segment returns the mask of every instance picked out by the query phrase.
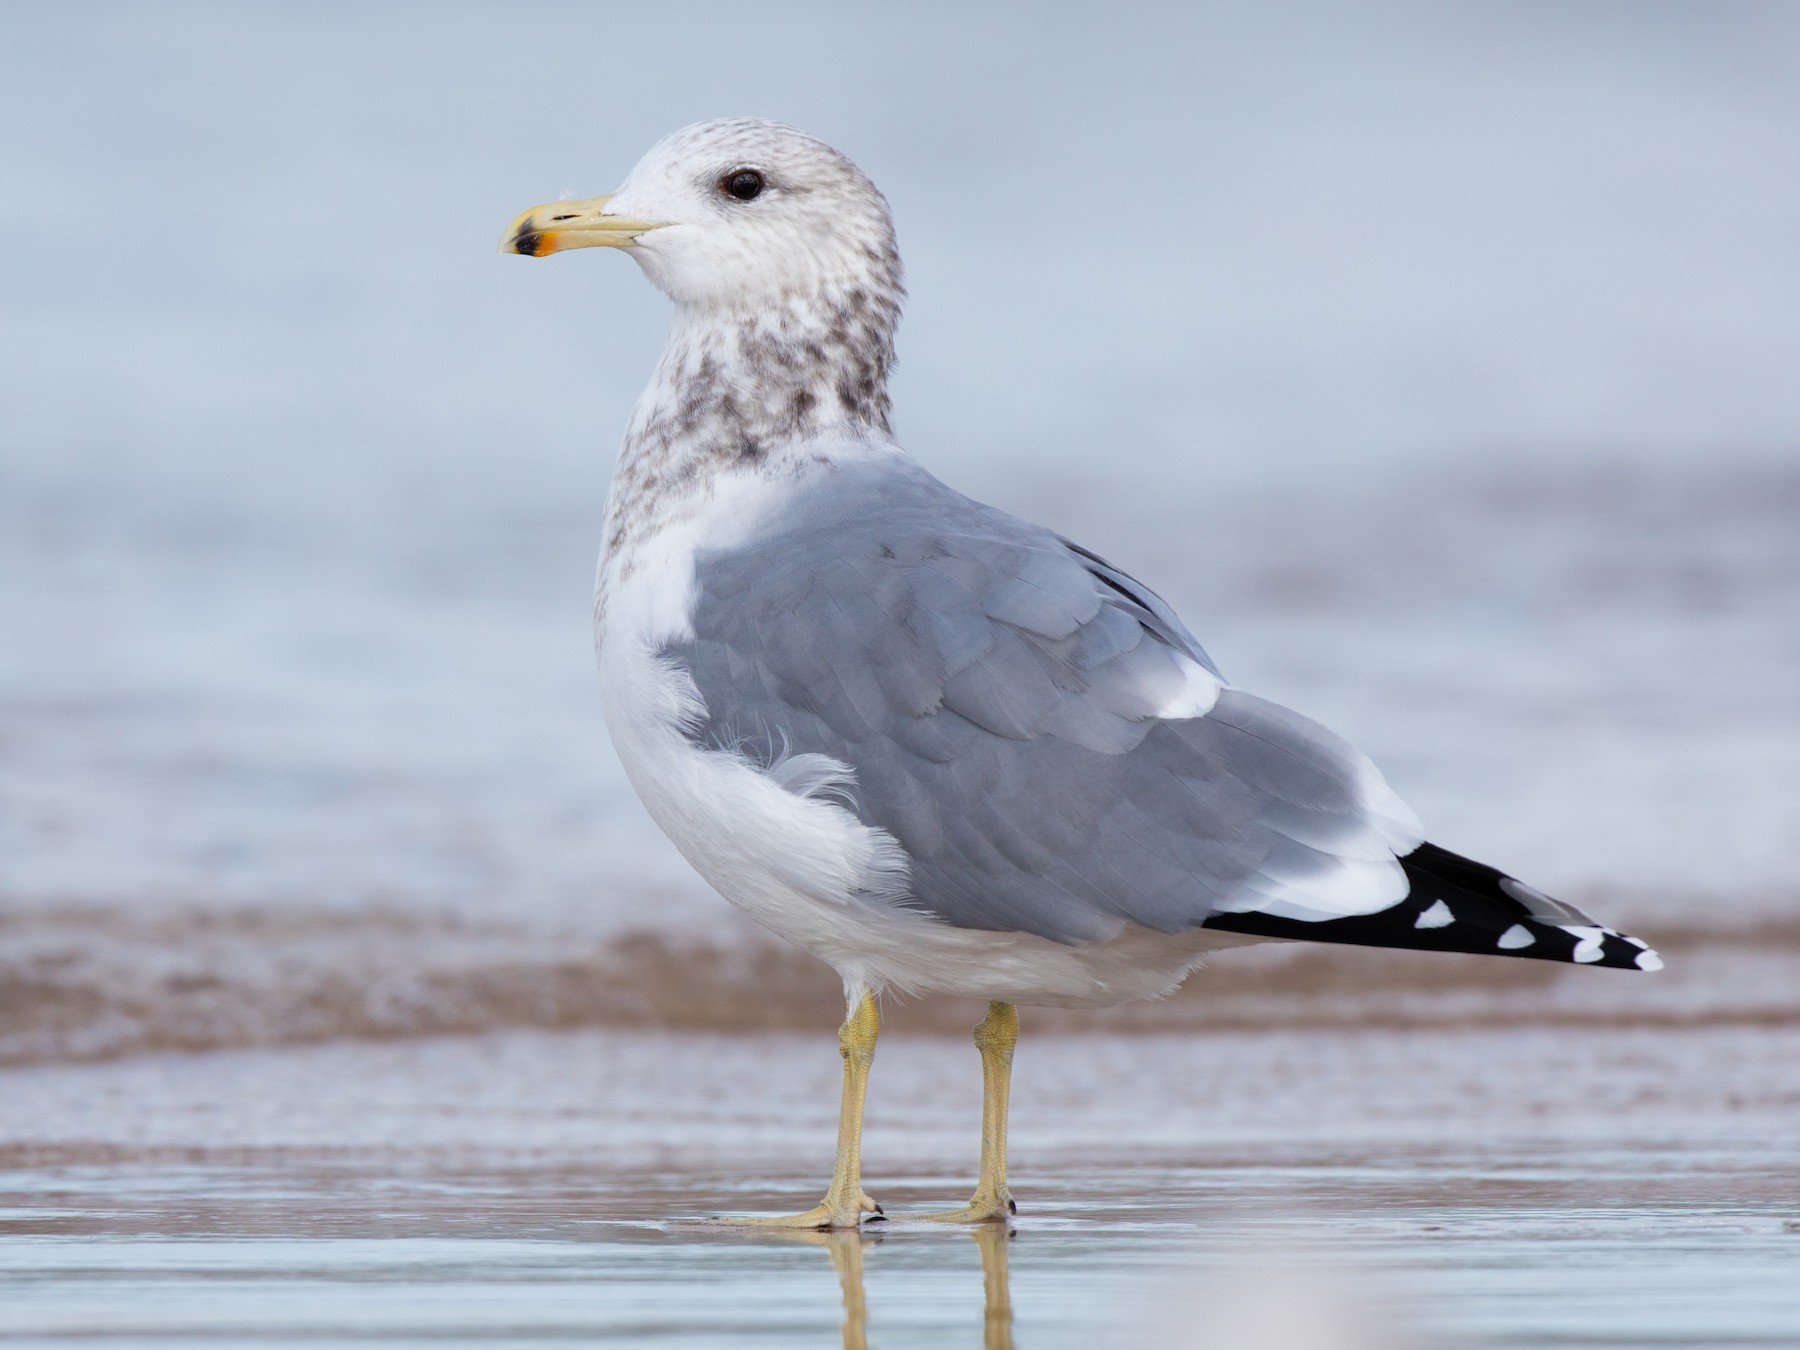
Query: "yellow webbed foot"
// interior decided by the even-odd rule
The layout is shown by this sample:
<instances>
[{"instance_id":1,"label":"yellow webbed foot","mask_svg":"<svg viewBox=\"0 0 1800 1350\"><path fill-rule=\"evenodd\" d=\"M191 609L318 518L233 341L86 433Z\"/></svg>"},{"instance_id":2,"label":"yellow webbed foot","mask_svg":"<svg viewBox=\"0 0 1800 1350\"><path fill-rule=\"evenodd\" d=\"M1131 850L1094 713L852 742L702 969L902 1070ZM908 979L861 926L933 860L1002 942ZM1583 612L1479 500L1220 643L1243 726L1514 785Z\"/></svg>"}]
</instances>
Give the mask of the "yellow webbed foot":
<instances>
[{"instance_id":1,"label":"yellow webbed foot","mask_svg":"<svg viewBox=\"0 0 1800 1350\"><path fill-rule=\"evenodd\" d=\"M896 1216L905 1220L960 1224L1008 1223L1017 1212L1017 1207L1010 1194L1005 1188L991 1192L977 1191L968 1204L956 1210Z\"/></svg>"},{"instance_id":2,"label":"yellow webbed foot","mask_svg":"<svg viewBox=\"0 0 1800 1350\"><path fill-rule=\"evenodd\" d=\"M716 1216L706 1222L710 1224L754 1228L790 1230L845 1230L858 1228L865 1213L873 1216L873 1221L884 1221L886 1216L882 1208L865 1193L859 1192L853 1200L835 1198L828 1194L820 1204L809 1210L798 1214L775 1216Z\"/></svg>"}]
</instances>

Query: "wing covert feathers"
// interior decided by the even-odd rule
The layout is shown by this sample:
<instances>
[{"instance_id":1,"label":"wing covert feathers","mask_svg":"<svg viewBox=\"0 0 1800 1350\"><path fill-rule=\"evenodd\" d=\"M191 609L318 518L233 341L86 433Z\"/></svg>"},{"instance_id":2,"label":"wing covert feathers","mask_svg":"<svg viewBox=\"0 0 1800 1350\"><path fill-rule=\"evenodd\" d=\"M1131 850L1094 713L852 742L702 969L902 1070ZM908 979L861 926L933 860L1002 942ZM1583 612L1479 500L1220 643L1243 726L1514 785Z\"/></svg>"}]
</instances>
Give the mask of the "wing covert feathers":
<instances>
[{"instance_id":1,"label":"wing covert feathers","mask_svg":"<svg viewBox=\"0 0 1800 1350\"><path fill-rule=\"evenodd\" d=\"M796 487L787 506L751 539L696 555L691 637L663 651L689 672L706 713L690 736L703 749L740 756L780 779L795 756L830 775L848 810L892 838L908 859L908 907L957 928L1026 933L1073 945L1111 939L1131 925L1173 934L1204 927L1258 936L1522 956L1647 970L1656 959L1645 947L1500 873L1434 846L1367 757L1314 721L1227 685L1167 603L1111 563L1043 529L962 497L899 457L836 467Z\"/></svg>"}]
</instances>

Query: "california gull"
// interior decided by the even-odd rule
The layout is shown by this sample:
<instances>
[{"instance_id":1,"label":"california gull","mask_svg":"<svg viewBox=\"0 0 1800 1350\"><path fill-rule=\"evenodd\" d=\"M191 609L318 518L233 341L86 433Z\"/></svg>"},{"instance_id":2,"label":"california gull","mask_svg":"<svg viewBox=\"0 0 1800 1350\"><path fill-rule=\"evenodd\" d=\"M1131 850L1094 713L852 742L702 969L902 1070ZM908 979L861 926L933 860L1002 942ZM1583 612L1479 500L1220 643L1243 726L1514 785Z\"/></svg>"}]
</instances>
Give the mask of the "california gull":
<instances>
[{"instance_id":1,"label":"california gull","mask_svg":"<svg viewBox=\"0 0 1800 1350\"><path fill-rule=\"evenodd\" d=\"M1426 842L1418 821L1365 756L1317 723L1231 685L1165 601L1116 565L1056 533L960 495L906 456L891 433L887 383L904 289L885 198L852 162L817 139L775 122L735 118L688 126L653 147L614 195L535 206L512 222L502 249L538 257L576 247L622 247L675 305L674 330L626 431L608 503L594 612L606 720L623 767L651 815L701 875L735 906L839 971L849 1010L839 1036L845 1071L836 1164L825 1199L807 1213L757 1222L839 1229L881 1212L860 1184L861 1115L883 989L989 1000L975 1036L985 1071L980 1177L969 1204L933 1219L1003 1222L1014 1210L1005 1172L1006 1110L1018 1004L1093 1007L1167 994L1211 951L1248 941L1291 939L1516 956L1646 970L1660 965L1647 946L1500 872Z\"/></svg>"}]
</instances>

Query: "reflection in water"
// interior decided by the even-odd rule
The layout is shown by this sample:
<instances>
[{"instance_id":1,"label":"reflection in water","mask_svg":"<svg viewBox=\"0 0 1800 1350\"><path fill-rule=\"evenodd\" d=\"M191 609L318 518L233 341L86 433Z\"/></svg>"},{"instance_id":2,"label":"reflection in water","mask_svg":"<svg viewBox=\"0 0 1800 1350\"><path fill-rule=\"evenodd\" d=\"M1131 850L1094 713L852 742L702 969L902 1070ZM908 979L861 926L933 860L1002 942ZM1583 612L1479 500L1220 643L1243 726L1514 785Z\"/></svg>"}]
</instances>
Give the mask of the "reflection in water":
<instances>
[{"instance_id":1,"label":"reflection in water","mask_svg":"<svg viewBox=\"0 0 1800 1350\"><path fill-rule=\"evenodd\" d=\"M875 1245L875 1239L864 1237L859 1230L840 1230L817 1235L829 1249L833 1264L839 1276L844 1312L842 1339L844 1350L867 1350L867 1306L864 1282L863 1252L865 1247Z\"/></svg>"},{"instance_id":2,"label":"reflection in water","mask_svg":"<svg viewBox=\"0 0 1800 1350\"><path fill-rule=\"evenodd\" d=\"M1001 1224L984 1224L977 1227L972 1235L981 1252L984 1289L984 1350L1012 1350L1012 1311L1008 1265L1008 1248L1015 1231Z\"/></svg>"},{"instance_id":3,"label":"reflection in water","mask_svg":"<svg viewBox=\"0 0 1800 1350\"><path fill-rule=\"evenodd\" d=\"M760 1235L827 1247L840 1283L844 1313L842 1340L844 1350L868 1350L868 1316L864 1272L864 1251L880 1244L881 1238L865 1230L771 1232ZM983 1288L983 1350L1013 1350L1012 1313L1008 1267L1008 1247L1016 1231L1002 1224L976 1225L970 1233L980 1253Z\"/></svg>"}]
</instances>

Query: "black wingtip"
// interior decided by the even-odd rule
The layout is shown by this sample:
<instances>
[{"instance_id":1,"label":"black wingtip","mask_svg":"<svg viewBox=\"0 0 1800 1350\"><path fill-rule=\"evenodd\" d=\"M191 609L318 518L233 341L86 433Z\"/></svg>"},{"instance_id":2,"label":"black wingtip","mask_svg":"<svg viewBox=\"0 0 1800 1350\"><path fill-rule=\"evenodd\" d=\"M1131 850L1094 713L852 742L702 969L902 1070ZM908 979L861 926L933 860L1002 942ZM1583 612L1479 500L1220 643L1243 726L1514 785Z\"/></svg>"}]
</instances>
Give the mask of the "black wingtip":
<instances>
[{"instance_id":1,"label":"black wingtip","mask_svg":"<svg viewBox=\"0 0 1800 1350\"><path fill-rule=\"evenodd\" d=\"M1406 899L1375 913L1312 921L1249 912L1216 914L1205 920L1204 927L1256 936L1400 949L1454 952L1548 960L1606 968L1651 971L1662 969L1661 957L1642 942L1596 922L1575 907L1556 900L1492 868L1427 843L1400 860L1411 885Z\"/></svg>"}]
</instances>

